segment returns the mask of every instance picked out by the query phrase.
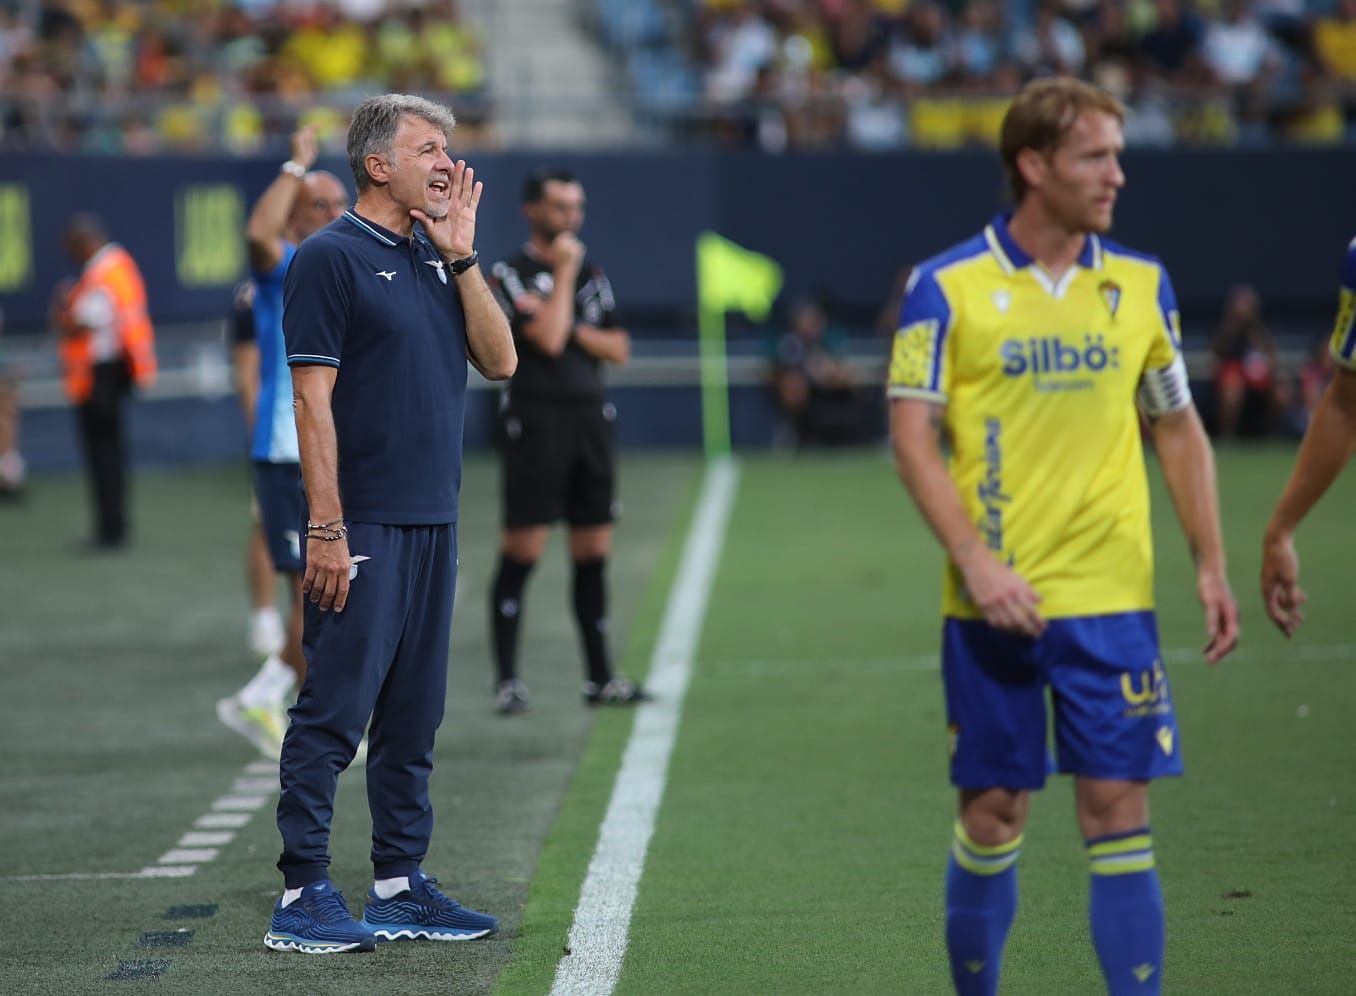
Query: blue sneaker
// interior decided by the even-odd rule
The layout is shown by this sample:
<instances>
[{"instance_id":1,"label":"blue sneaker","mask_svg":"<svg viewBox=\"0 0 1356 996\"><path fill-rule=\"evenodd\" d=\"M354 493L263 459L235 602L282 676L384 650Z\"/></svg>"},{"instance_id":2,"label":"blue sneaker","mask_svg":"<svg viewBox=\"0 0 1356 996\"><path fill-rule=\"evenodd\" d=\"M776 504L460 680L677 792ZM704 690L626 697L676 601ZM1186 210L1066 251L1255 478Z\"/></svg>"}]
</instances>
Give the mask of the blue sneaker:
<instances>
[{"instance_id":1,"label":"blue sneaker","mask_svg":"<svg viewBox=\"0 0 1356 996\"><path fill-rule=\"evenodd\" d=\"M368 928L353 918L340 892L326 879L305 886L299 898L284 908L281 897L274 909L269 929L264 938L265 947L279 951L296 951L309 954L324 954L354 951L374 952L377 939Z\"/></svg>"},{"instance_id":2,"label":"blue sneaker","mask_svg":"<svg viewBox=\"0 0 1356 996\"><path fill-rule=\"evenodd\" d=\"M444 940L470 940L493 934L498 931L498 922L495 917L464 908L435 887L437 880L418 870L409 876L410 888L388 899L380 899L370 891L360 926L382 940L417 939Z\"/></svg>"}]
</instances>

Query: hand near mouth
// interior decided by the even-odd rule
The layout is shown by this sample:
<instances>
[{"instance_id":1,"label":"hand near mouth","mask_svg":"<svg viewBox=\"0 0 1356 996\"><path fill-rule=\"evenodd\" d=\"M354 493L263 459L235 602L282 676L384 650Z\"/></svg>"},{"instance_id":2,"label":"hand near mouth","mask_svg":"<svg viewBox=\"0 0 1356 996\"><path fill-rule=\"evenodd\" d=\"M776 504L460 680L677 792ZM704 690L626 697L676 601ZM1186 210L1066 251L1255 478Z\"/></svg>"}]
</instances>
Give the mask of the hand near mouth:
<instances>
[{"instance_id":1,"label":"hand near mouth","mask_svg":"<svg viewBox=\"0 0 1356 996\"><path fill-rule=\"evenodd\" d=\"M427 211L414 208L410 210L410 216L422 225L430 240L448 262L471 255L473 251L477 211L484 184L474 180L474 170L463 160L457 160L449 178L446 174L434 173L429 178L430 197L441 196L439 182L446 182L447 209L441 217L431 217Z\"/></svg>"}]
</instances>

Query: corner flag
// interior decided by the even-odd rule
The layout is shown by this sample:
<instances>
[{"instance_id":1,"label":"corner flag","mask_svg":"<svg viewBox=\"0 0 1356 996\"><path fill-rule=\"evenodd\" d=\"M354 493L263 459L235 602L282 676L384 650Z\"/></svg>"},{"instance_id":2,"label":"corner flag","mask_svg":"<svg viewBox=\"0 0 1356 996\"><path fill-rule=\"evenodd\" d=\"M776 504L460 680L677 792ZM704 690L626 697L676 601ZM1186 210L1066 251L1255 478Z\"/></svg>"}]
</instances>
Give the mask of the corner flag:
<instances>
[{"instance_id":1,"label":"corner flag","mask_svg":"<svg viewBox=\"0 0 1356 996\"><path fill-rule=\"evenodd\" d=\"M725 312L739 311L756 321L765 320L782 285L782 268L771 258L746 249L711 231L699 233L696 245L697 285L704 441L708 459L726 455L730 452L730 437L725 332Z\"/></svg>"}]
</instances>

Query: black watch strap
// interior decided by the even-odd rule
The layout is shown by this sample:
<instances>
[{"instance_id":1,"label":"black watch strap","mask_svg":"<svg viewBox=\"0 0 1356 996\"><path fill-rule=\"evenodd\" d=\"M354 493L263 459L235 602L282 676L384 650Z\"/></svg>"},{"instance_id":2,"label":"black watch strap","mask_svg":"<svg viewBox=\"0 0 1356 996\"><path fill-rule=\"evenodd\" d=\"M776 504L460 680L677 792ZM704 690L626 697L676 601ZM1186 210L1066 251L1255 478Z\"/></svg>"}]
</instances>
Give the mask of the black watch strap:
<instances>
[{"instance_id":1,"label":"black watch strap","mask_svg":"<svg viewBox=\"0 0 1356 996\"><path fill-rule=\"evenodd\" d=\"M471 255L452 261L449 265L453 275L460 275L478 264L479 260L479 255L478 250L473 250Z\"/></svg>"}]
</instances>

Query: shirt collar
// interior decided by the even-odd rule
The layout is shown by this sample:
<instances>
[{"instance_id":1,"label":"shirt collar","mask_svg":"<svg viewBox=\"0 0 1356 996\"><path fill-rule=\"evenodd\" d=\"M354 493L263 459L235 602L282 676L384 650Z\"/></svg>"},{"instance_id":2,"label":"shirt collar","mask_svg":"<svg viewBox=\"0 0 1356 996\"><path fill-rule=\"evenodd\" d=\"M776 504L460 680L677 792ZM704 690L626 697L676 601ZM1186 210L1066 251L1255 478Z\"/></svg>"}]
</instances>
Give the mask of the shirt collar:
<instances>
[{"instance_id":1,"label":"shirt collar","mask_svg":"<svg viewBox=\"0 0 1356 996\"><path fill-rule=\"evenodd\" d=\"M995 216L986 230L985 234L991 248L1005 269L1015 271L1031 265L1035 262L1017 243L1008 228L1013 212L1004 212ZM1076 264L1087 269L1101 269L1103 260L1103 251L1100 238L1095 234L1087 234Z\"/></svg>"},{"instance_id":2,"label":"shirt collar","mask_svg":"<svg viewBox=\"0 0 1356 996\"><path fill-rule=\"evenodd\" d=\"M409 239L386 229L378 224L360 216L350 208L341 216L348 222L367 235L388 246L395 246L407 243Z\"/></svg>"}]
</instances>

